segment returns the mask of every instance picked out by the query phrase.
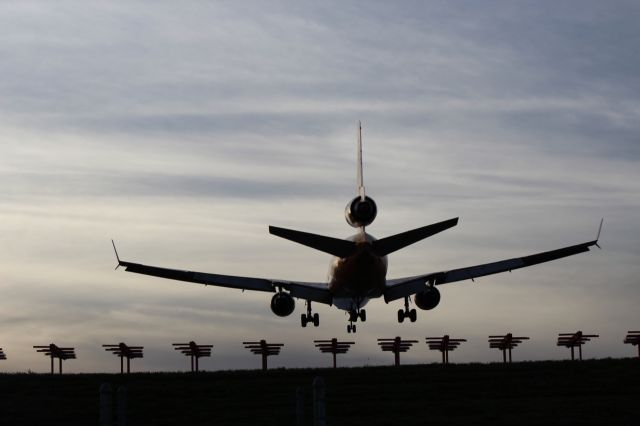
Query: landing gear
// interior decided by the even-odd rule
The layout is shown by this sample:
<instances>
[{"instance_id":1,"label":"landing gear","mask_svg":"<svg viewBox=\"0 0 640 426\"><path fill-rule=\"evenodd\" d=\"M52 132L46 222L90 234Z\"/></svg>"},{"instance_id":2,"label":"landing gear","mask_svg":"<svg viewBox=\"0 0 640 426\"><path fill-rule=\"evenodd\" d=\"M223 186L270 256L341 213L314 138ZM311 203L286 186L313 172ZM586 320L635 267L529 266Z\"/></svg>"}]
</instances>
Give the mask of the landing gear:
<instances>
[{"instance_id":1,"label":"landing gear","mask_svg":"<svg viewBox=\"0 0 640 426\"><path fill-rule=\"evenodd\" d=\"M312 314L311 305L311 301L307 300L306 303L307 309L307 313L305 314L301 314L301 325L302 327L306 327L308 323L313 323L314 327L318 327L319 325L319 315L318 313Z\"/></svg>"},{"instance_id":2,"label":"landing gear","mask_svg":"<svg viewBox=\"0 0 640 426\"><path fill-rule=\"evenodd\" d=\"M359 318L362 322L366 322L366 310L358 308L358 304L354 304L355 307L349 311L349 323L347 327L347 333L356 333L356 325L352 323L355 323Z\"/></svg>"},{"instance_id":3,"label":"landing gear","mask_svg":"<svg viewBox=\"0 0 640 426\"><path fill-rule=\"evenodd\" d=\"M366 320L366 310L362 309L358 310L360 311L352 310L349 312L350 322L354 322L358 320L359 319L363 322L367 321Z\"/></svg>"},{"instance_id":4,"label":"landing gear","mask_svg":"<svg viewBox=\"0 0 640 426\"><path fill-rule=\"evenodd\" d=\"M417 319L417 313L415 309L409 309L409 299L410 298L406 297L404 298L405 302L405 306L404 310L402 309L398 310L398 322L400 323L404 322L404 319L408 317L411 322L415 322Z\"/></svg>"}]
</instances>

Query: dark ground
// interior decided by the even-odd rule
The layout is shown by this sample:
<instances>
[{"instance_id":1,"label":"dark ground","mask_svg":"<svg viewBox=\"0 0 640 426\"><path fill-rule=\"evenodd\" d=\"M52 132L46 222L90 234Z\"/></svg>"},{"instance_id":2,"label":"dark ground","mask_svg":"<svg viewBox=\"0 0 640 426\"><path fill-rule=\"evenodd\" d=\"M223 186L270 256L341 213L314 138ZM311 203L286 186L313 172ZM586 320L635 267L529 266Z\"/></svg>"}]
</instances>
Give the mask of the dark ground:
<instances>
[{"instance_id":1,"label":"dark ground","mask_svg":"<svg viewBox=\"0 0 640 426\"><path fill-rule=\"evenodd\" d=\"M253 371L236 371L193 374L183 373L141 373L124 376L109 374L73 374L58 376L38 374L0 374L0 425L98 425L98 391L101 384L108 381L114 388L122 384L128 388L128 425L295 425L295 393L298 386L304 389L307 424L311 424L311 384L314 377L321 376L326 382L327 415L328 425L342 425L507 424L533 425L548 424L640 425L640 359L607 359L578 362L560 361L514 363L510 365L494 364L454 364L443 366L438 364L392 367L382 367Z\"/></svg>"}]
</instances>

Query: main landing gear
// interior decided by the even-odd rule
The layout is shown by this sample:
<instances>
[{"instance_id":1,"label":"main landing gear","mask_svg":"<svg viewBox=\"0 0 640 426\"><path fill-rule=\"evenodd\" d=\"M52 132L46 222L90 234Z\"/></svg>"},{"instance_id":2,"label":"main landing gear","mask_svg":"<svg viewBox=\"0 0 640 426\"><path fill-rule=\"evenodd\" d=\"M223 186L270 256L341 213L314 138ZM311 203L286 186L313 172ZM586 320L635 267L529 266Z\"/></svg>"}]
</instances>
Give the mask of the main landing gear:
<instances>
[{"instance_id":1,"label":"main landing gear","mask_svg":"<svg viewBox=\"0 0 640 426\"><path fill-rule=\"evenodd\" d=\"M313 323L314 326L317 327L319 326L319 315L318 313L312 314L311 305L311 301L307 299L306 303L307 309L307 313L305 314L301 314L301 325L302 327L306 327L308 323Z\"/></svg>"},{"instance_id":2,"label":"main landing gear","mask_svg":"<svg viewBox=\"0 0 640 426\"><path fill-rule=\"evenodd\" d=\"M355 333L356 331L356 325L352 323L354 323L359 319L363 322L367 321L366 320L366 310L364 309L352 309L349 313L349 323L347 327L347 332L350 333Z\"/></svg>"},{"instance_id":3,"label":"main landing gear","mask_svg":"<svg viewBox=\"0 0 640 426\"><path fill-rule=\"evenodd\" d=\"M398 322L401 323L403 322L405 318L409 318L411 322L415 322L417 318L417 314L416 309L413 309L409 310L409 297L405 297L404 299L404 303L405 307L404 310L400 309L399 311L398 309Z\"/></svg>"}]
</instances>

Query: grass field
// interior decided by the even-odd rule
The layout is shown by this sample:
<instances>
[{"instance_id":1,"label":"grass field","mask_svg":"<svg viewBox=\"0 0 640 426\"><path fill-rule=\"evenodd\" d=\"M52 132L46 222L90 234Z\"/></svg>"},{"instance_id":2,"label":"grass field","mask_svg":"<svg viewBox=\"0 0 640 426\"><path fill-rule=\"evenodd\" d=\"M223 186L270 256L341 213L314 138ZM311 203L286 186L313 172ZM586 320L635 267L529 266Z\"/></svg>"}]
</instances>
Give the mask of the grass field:
<instances>
[{"instance_id":1,"label":"grass field","mask_svg":"<svg viewBox=\"0 0 640 426\"><path fill-rule=\"evenodd\" d=\"M579 362L559 361L514 363L510 365L494 364L436 364L392 367L274 370L266 371L235 371L193 374L185 373L139 373L126 376L107 374L75 374L56 376L37 374L0 374L0 425L98 425L98 393L101 383L108 382L114 387L126 385L128 392L128 425L295 425L295 391L301 386L305 394L307 424L311 424L311 384L314 377L321 376L326 383L327 419L330 425L517 424L527 425L550 424L640 425L640 359L606 359Z\"/></svg>"}]
</instances>

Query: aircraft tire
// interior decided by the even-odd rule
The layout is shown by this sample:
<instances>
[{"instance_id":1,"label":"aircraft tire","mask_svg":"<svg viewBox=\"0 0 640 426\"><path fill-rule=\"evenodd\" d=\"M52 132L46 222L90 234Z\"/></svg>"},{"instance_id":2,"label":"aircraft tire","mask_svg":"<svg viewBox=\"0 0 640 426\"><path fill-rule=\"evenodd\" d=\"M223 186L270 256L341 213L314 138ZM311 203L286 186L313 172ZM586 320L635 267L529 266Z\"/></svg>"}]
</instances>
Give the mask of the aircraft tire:
<instances>
[{"instance_id":1,"label":"aircraft tire","mask_svg":"<svg viewBox=\"0 0 640 426\"><path fill-rule=\"evenodd\" d=\"M360 311L360 318L362 322L365 322L366 320L366 310L362 309Z\"/></svg>"},{"instance_id":2,"label":"aircraft tire","mask_svg":"<svg viewBox=\"0 0 640 426\"><path fill-rule=\"evenodd\" d=\"M308 322L306 315L307 314L301 314L301 325L303 328L307 326L307 322Z\"/></svg>"},{"instance_id":3,"label":"aircraft tire","mask_svg":"<svg viewBox=\"0 0 640 426\"><path fill-rule=\"evenodd\" d=\"M417 313L415 309L411 309L409 313L409 317L411 322L416 322L417 318Z\"/></svg>"},{"instance_id":4,"label":"aircraft tire","mask_svg":"<svg viewBox=\"0 0 640 426\"><path fill-rule=\"evenodd\" d=\"M403 323L405 317L404 312L401 308L399 311L398 309L398 316L397 314L398 321L399 323Z\"/></svg>"},{"instance_id":5,"label":"aircraft tire","mask_svg":"<svg viewBox=\"0 0 640 426\"><path fill-rule=\"evenodd\" d=\"M319 314L317 313L316 312L313 316L313 321L314 327L318 327L320 322L319 318Z\"/></svg>"}]
</instances>

